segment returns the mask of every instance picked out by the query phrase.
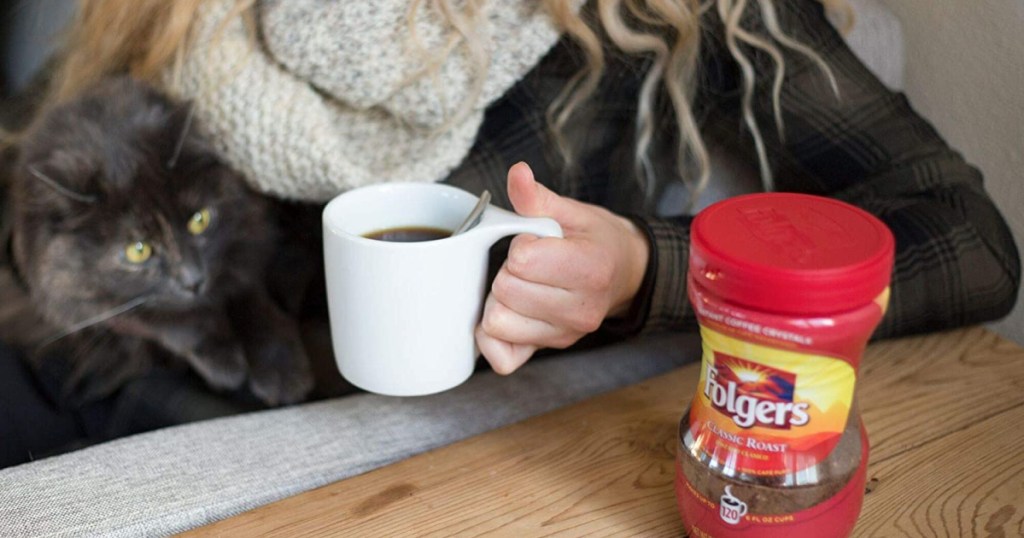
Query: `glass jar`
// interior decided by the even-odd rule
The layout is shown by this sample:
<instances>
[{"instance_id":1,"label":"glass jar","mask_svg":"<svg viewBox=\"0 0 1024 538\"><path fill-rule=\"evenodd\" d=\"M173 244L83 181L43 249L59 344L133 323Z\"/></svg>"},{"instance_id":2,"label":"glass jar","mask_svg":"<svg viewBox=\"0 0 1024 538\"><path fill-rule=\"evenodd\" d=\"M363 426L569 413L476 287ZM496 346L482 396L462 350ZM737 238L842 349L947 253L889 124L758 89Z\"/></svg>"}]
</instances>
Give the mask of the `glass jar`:
<instances>
[{"instance_id":1,"label":"glass jar","mask_svg":"<svg viewBox=\"0 0 1024 538\"><path fill-rule=\"evenodd\" d=\"M893 236L882 222L859 208L831 199L799 194L768 193L734 197L702 210L692 224L688 293L700 325L703 349L701 375L694 398L680 425L676 485L679 508L688 532L694 537L844 537L851 533L862 504L869 442L856 406L855 389L861 354L886 309L894 248Z\"/></svg>"}]
</instances>

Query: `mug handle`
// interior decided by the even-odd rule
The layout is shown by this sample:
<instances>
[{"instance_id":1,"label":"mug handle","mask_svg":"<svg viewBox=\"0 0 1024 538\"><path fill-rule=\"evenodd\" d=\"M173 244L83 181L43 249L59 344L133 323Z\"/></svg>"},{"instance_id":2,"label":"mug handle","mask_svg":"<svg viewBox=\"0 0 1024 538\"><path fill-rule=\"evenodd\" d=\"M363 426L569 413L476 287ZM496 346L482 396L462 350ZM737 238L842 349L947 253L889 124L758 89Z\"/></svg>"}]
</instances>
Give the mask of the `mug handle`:
<instances>
[{"instance_id":1,"label":"mug handle","mask_svg":"<svg viewBox=\"0 0 1024 538\"><path fill-rule=\"evenodd\" d=\"M484 212L478 224L463 234L476 236L480 242L490 245L501 238L522 233L529 233L541 237L550 237L563 238L562 228L555 220L545 217L524 217L507 210L494 206L488 206Z\"/></svg>"}]
</instances>

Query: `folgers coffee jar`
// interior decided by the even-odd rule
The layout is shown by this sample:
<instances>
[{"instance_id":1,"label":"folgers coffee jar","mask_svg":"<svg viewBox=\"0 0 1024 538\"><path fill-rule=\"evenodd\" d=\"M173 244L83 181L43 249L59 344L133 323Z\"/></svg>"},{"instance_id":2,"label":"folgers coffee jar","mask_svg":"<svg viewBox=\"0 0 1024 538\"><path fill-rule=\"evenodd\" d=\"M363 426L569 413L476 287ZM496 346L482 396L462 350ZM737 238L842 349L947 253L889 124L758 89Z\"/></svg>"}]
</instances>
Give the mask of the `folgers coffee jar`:
<instances>
[{"instance_id":1,"label":"folgers coffee jar","mask_svg":"<svg viewBox=\"0 0 1024 538\"><path fill-rule=\"evenodd\" d=\"M886 309L894 252L894 237L882 222L860 209L836 200L800 194L769 193L735 197L706 208L692 223L688 287L690 300L699 320L703 346L701 375L694 398L680 425L675 488L680 512L691 537L819 538L848 536L853 528L863 501L869 443L856 405L855 388L861 354Z\"/></svg>"}]
</instances>

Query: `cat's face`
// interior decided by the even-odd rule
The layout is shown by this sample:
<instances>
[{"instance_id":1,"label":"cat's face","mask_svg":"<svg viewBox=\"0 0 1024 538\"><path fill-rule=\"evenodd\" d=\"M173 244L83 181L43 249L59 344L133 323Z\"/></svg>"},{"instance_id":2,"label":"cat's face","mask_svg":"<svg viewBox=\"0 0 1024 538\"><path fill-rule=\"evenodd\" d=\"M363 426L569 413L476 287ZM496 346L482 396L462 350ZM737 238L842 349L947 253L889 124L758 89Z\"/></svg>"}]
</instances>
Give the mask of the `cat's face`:
<instances>
[{"instance_id":1,"label":"cat's face","mask_svg":"<svg viewBox=\"0 0 1024 538\"><path fill-rule=\"evenodd\" d=\"M257 278L272 237L264 202L245 187L240 177L224 165L188 125L188 107L177 106L146 87L126 79L114 79L47 114L26 139L12 189L15 257L38 306L51 321L69 326L128 304L140 302L139 312L175 314L220 299L245 280Z\"/></svg>"}]
</instances>

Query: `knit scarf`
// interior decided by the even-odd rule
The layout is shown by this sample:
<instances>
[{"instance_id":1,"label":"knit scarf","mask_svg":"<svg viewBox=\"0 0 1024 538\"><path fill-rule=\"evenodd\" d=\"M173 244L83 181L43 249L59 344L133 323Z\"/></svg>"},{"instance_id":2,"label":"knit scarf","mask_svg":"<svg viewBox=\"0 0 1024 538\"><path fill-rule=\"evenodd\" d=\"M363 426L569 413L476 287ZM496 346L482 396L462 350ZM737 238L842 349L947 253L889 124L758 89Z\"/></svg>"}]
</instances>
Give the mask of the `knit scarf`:
<instances>
[{"instance_id":1,"label":"knit scarf","mask_svg":"<svg viewBox=\"0 0 1024 538\"><path fill-rule=\"evenodd\" d=\"M457 114L472 93L473 67L464 47L456 45L430 76L421 76L428 58L448 43L453 30L426 0L410 19L410 0L263 0L255 6L257 39L232 8L233 0L215 0L205 4L196 25L195 40L178 71L166 73L165 82L171 93L193 101L199 125L218 150L259 190L282 198L323 201L353 187L380 182L428 182L441 180L465 158L473 143L487 108L538 63L560 36L538 0L499 0L489 2L474 28L480 35L489 58L482 89L467 115Z\"/></svg>"}]
</instances>

